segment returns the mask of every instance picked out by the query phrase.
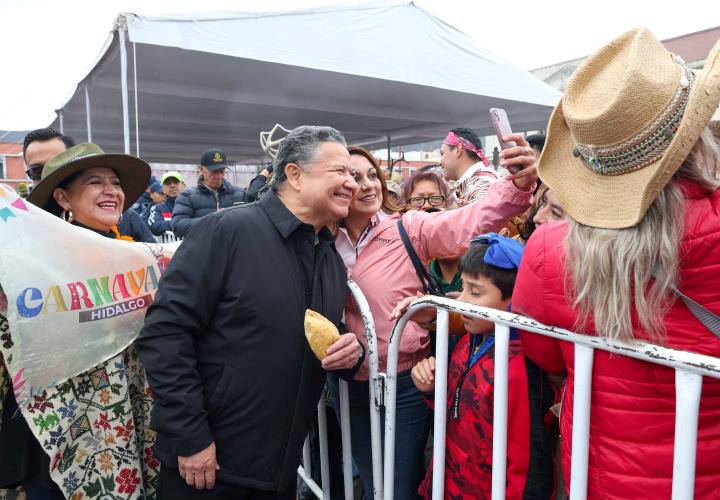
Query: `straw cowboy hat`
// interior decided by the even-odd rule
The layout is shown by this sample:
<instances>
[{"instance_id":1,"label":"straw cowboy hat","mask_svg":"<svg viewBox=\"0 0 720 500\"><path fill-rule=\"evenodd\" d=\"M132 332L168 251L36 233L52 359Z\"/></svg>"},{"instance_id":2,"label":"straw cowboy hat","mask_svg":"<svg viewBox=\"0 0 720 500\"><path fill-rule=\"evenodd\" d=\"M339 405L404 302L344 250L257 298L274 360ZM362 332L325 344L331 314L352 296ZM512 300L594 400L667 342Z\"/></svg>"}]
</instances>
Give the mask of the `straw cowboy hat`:
<instances>
[{"instance_id":1,"label":"straw cowboy hat","mask_svg":"<svg viewBox=\"0 0 720 500\"><path fill-rule=\"evenodd\" d=\"M572 76L550 119L546 144L539 161L539 177L556 193L563 208L576 222L594 227L614 229L632 227L641 221L646 211L686 158L716 110L720 101L720 42L711 50L702 72L696 73L687 68L679 57L672 54L646 29L640 28L626 33L607 45L584 62Z\"/></svg>"},{"instance_id":2,"label":"straw cowboy hat","mask_svg":"<svg viewBox=\"0 0 720 500\"><path fill-rule=\"evenodd\" d=\"M58 205L52 195L53 191L72 175L87 169L95 167L105 167L113 169L118 175L125 197L123 213L137 200L147 187L151 171L150 167L145 161L133 156L122 154L107 154L97 145L90 143L82 143L60 153L47 162L43 169L41 181L37 184L28 196L28 201L41 208L56 215L60 214L62 210Z\"/></svg>"}]
</instances>

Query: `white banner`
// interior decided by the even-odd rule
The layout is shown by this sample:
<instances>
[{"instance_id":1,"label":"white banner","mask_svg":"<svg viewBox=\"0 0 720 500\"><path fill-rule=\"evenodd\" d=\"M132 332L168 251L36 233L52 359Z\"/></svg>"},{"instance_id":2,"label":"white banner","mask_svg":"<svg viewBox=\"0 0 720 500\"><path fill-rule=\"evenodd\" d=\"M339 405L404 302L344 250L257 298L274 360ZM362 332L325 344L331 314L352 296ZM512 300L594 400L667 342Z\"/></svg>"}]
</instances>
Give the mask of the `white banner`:
<instances>
[{"instance_id":1,"label":"white banner","mask_svg":"<svg viewBox=\"0 0 720 500\"><path fill-rule=\"evenodd\" d=\"M167 245L139 243L110 239L85 229L74 226L24 201L9 187L0 184L0 285L7 298L7 317L10 328L3 336L0 347L11 375L17 399L21 403L46 388L67 380L116 355L128 346L139 335L147 308L153 301L161 275L179 243Z\"/></svg>"}]
</instances>

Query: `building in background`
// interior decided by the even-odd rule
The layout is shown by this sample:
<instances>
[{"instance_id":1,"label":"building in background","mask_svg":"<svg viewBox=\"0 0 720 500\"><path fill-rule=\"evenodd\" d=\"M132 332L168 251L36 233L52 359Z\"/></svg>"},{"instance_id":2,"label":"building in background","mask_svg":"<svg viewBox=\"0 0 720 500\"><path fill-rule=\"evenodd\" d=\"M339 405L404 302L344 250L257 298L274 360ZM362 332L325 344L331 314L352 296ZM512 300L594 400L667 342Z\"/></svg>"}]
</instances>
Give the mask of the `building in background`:
<instances>
[{"instance_id":1,"label":"building in background","mask_svg":"<svg viewBox=\"0 0 720 500\"><path fill-rule=\"evenodd\" d=\"M695 69L702 69L707 54L720 37L720 26L661 41L667 50L676 54L683 58L689 67ZM531 70L530 73L556 89L563 91L571 75L587 57L570 60Z\"/></svg>"},{"instance_id":2,"label":"building in background","mask_svg":"<svg viewBox=\"0 0 720 500\"><path fill-rule=\"evenodd\" d=\"M191 164L150 163L152 174L159 179L166 171L175 171L179 172L183 175L187 187L191 187L196 186L199 174L198 165ZM237 186L247 189L251 180L261 171L264 165L236 165L230 162L226 172L225 179Z\"/></svg>"},{"instance_id":3,"label":"building in background","mask_svg":"<svg viewBox=\"0 0 720 500\"><path fill-rule=\"evenodd\" d=\"M18 184L22 182L27 183L28 181L25 173L26 167L22 155L22 143L27 131L0 131L0 182L8 185L13 189L17 189Z\"/></svg>"}]
</instances>

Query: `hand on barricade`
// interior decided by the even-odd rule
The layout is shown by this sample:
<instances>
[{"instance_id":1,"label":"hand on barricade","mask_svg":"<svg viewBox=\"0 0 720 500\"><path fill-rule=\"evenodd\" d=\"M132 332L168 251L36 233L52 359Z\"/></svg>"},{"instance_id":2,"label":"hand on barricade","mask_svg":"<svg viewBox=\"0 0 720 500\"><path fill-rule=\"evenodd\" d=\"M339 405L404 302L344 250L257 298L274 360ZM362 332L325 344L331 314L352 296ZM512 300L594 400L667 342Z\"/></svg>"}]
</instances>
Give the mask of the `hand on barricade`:
<instances>
[{"instance_id":1,"label":"hand on barricade","mask_svg":"<svg viewBox=\"0 0 720 500\"><path fill-rule=\"evenodd\" d=\"M423 297L426 295L418 291L416 296L409 296L401 300L392 312L389 318L392 321L399 319L407 310L410 304L419 298ZM436 315L434 308L428 307L430 308L423 309L417 312L412 316L411 320L417 323L427 323L432 321Z\"/></svg>"},{"instance_id":2,"label":"hand on barricade","mask_svg":"<svg viewBox=\"0 0 720 500\"><path fill-rule=\"evenodd\" d=\"M521 134L513 134L503 137L503 141L514 141L517 146L501 151L500 156L501 160L500 165L509 170L512 174L506 177L514 183L518 189L529 191L534 189L538 180L536 159L533 150L525 139Z\"/></svg>"},{"instance_id":3,"label":"hand on barricade","mask_svg":"<svg viewBox=\"0 0 720 500\"><path fill-rule=\"evenodd\" d=\"M362 348L354 333L347 333L340 336L341 338L327 348L327 355L322 361L322 368L329 371L335 370L350 369L356 365L362 353Z\"/></svg>"},{"instance_id":4,"label":"hand on barricade","mask_svg":"<svg viewBox=\"0 0 720 500\"><path fill-rule=\"evenodd\" d=\"M216 459L216 447L214 441L205 449L193 455L185 457L178 456L178 465L180 474L189 486L194 486L198 489L213 489L216 478L216 471L220 469Z\"/></svg>"},{"instance_id":5,"label":"hand on barricade","mask_svg":"<svg viewBox=\"0 0 720 500\"><path fill-rule=\"evenodd\" d=\"M436 362L435 357L432 356L418 363L412 368L411 373L412 380L419 391L426 393L434 391L435 383L434 379Z\"/></svg>"}]
</instances>

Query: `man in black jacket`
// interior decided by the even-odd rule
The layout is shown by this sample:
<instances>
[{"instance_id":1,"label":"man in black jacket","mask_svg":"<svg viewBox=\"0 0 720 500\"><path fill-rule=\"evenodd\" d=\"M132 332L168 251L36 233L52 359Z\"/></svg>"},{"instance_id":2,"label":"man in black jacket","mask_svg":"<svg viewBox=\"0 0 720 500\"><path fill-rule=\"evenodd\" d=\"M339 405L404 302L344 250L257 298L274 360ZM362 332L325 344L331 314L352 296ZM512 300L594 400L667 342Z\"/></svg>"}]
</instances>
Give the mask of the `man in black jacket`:
<instances>
[{"instance_id":1,"label":"man in black jacket","mask_svg":"<svg viewBox=\"0 0 720 500\"><path fill-rule=\"evenodd\" d=\"M339 326L347 293L346 272L327 226L347 215L350 202L357 189L343 136L333 128L303 126L288 135L278 150L276 165L278 175L272 189L260 201L211 214L191 231L167 267L137 343L155 398L152 428L158 432L156 452L163 465L159 483L159 498L188 498L295 499L296 472L303 445L324 385L326 371L337 371L350 378L364 360L364 353L354 334L345 334L329 348L322 364L312 353L304 336L304 310L313 308Z\"/></svg>"},{"instance_id":2,"label":"man in black jacket","mask_svg":"<svg viewBox=\"0 0 720 500\"><path fill-rule=\"evenodd\" d=\"M252 197L252 201L259 199L262 191L264 193L272 175L273 169L273 163L269 162L265 168L255 177L250 182L247 190L248 196Z\"/></svg>"},{"instance_id":3,"label":"man in black jacket","mask_svg":"<svg viewBox=\"0 0 720 500\"><path fill-rule=\"evenodd\" d=\"M210 148L201 154L201 161L199 167L200 176L196 187L187 189L178 195L172 214L172 229L177 237L184 238L197 223L202 218L221 209L253 201L242 188L233 185L224 178L227 166L227 158L223 150L216 148Z\"/></svg>"}]
</instances>

